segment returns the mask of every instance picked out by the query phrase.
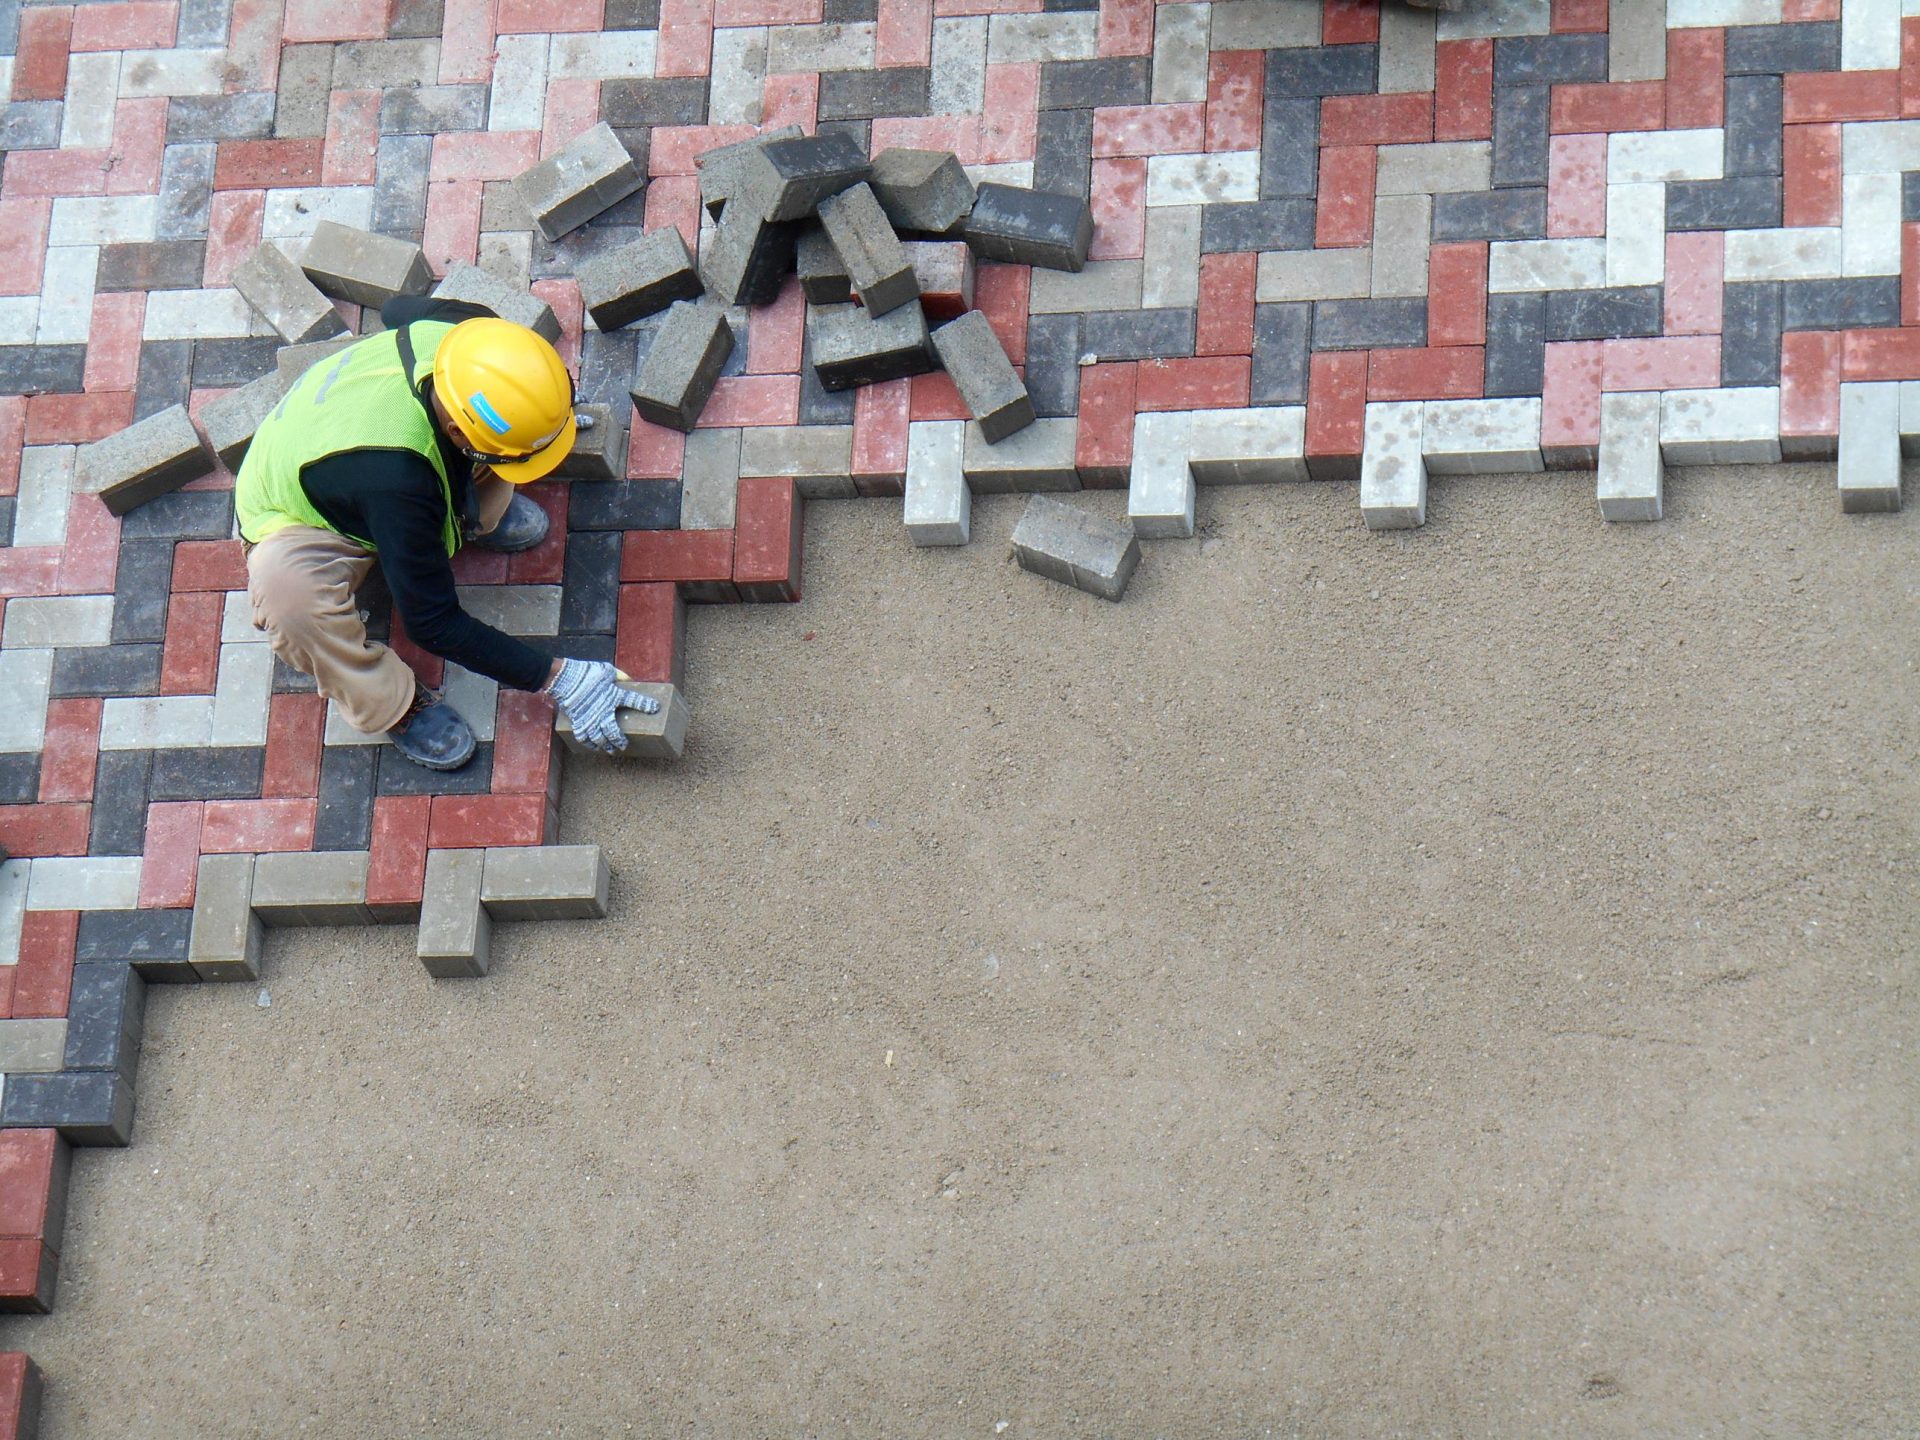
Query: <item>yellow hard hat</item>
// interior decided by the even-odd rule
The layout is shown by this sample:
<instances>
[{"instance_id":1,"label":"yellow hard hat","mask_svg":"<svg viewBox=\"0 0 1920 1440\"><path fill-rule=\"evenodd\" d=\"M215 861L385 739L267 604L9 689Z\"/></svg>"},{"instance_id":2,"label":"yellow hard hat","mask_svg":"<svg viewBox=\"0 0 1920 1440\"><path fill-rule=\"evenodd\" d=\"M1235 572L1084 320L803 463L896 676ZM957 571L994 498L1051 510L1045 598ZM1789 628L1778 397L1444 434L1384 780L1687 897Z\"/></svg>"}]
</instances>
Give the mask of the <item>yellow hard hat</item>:
<instances>
[{"instance_id":1,"label":"yellow hard hat","mask_svg":"<svg viewBox=\"0 0 1920 1440\"><path fill-rule=\"evenodd\" d=\"M475 447L465 453L515 484L527 483L545 477L569 455L576 435L573 380L553 345L531 329L501 318L473 318L458 323L441 341L434 358L433 381L437 397Z\"/></svg>"}]
</instances>

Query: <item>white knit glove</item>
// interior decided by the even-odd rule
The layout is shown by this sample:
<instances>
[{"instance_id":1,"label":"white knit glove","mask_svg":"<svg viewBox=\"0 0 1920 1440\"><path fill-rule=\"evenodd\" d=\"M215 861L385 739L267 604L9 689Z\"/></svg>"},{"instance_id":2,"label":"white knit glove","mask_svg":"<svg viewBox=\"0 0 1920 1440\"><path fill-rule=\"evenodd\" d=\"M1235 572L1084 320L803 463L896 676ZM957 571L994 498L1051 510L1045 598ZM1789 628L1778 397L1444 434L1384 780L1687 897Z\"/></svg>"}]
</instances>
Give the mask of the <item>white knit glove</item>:
<instances>
[{"instance_id":1,"label":"white knit glove","mask_svg":"<svg viewBox=\"0 0 1920 1440\"><path fill-rule=\"evenodd\" d=\"M603 661L564 659L559 672L546 688L566 716L575 736L583 743L610 755L625 750L628 741L618 722L618 709L631 708L648 715L660 711L658 700L621 687L615 666Z\"/></svg>"}]
</instances>

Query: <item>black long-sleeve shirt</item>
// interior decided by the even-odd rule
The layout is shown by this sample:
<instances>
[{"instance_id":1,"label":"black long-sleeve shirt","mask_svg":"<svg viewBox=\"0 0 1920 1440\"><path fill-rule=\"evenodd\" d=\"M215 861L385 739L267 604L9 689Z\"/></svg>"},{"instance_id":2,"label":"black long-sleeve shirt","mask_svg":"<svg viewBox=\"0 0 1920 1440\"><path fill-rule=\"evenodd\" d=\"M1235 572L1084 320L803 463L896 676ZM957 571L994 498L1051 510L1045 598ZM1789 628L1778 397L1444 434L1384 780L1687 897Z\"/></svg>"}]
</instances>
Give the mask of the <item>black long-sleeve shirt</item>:
<instances>
[{"instance_id":1,"label":"black long-sleeve shirt","mask_svg":"<svg viewBox=\"0 0 1920 1440\"><path fill-rule=\"evenodd\" d=\"M306 466L301 475L303 490L321 516L336 530L373 547L409 637L426 651L513 688L533 691L544 684L551 668L551 657L471 616L461 607L444 541L447 507L438 476L424 457L410 451L361 449L332 456ZM493 313L475 305L421 297L400 297L382 306L381 319L390 330L419 321L457 321ZM473 466L442 433L439 446L452 497L456 527L470 517L473 503ZM422 385L421 401L432 413L425 392L430 381Z\"/></svg>"}]
</instances>

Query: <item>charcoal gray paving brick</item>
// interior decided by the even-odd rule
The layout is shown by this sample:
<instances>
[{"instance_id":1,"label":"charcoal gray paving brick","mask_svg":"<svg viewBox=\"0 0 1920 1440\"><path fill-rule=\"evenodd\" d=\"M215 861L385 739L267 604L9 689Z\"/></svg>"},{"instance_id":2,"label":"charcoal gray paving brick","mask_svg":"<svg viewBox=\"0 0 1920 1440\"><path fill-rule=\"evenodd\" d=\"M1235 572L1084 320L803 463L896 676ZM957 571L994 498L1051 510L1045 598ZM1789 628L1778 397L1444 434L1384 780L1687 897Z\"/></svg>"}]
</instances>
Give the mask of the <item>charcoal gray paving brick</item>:
<instances>
[{"instance_id":1,"label":"charcoal gray paving brick","mask_svg":"<svg viewBox=\"0 0 1920 1440\"><path fill-rule=\"evenodd\" d=\"M1912 222L1920 219L1920 171L1910 171L1902 174L1902 222Z\"/></svg>"},{"instance_id":2,"label":"charcoal gray paving brick","mask_svg":"<svg viewBox=\"0 0 1920 1440\"><path fill-rule=\"evenodd\" d=\"M93 804L90 820L89 853L99 855L139 855L144 849L148 778L152 753L145 750L108 750L99 752L96 764Z\"/></svg>"},{"instance_id":3,"label":"charcoal gray paving brick","mask_svg":"<svg viewBox=\"0 0 1920 1440\"><path fill-rule=\"evenodd\" d=\"M728 207L711 237L700 263L700 276L711 299L725 305L754 305L772 302L793 262L796 228L792 223L768 221L754 214L745 204Z\"/></svg>"},{"instance_id":4,"label":"charcoal gray paving brick","mask_svg":"<svg viewBox=\"0 0 1920 1440\"><path fill-rule=\"evenodd\" d=\"M833 304L850 302L852 295L851 278L823 227L813 223L799 230L796 246L796 268L806 300L813 304Z\"/></svg>"},{"instance_id":5,"label":"charcoal gray paving brick","mask_svg":"<svg viewBox=\"0 0 1920 1440\"><path fill-rule=\"evenodd\" d=\"M175 45L185 48L217 48L227 45L230 31L232 0L182 0L174 40Z\"/></svg>"},{"instance_id":6,"label":"charcoal gray paving brick","mask_svg":"<svg viewBox=\"0 0 1920 1440\"><path fill-rule=\"evenodd\" d=\"M1504 37L1495 41L1494 87L1607 81L1608 75L1608 36L1603 33L1571 33Z\"/></svg>"},{"instance_id":7,"label":"charcoal gray paving brick","mask_svg":"<svg viewBox=\"0 0 1920 1440\"><path fill-rule=\"evenodd\" d=\"M0 1106L0 1125L9 1128L55 1128L70 1144L90 1146L125 1146L131 1139L134 1114L133 1084L114 1071L65 1071L54 1074L8 1076Z\"/></svg>"},{"instance_id":8,"label":"charcoal gray paving brick","mask_svg":"<svg viewBox=\"0 0 1920 1440\"><path fill-rule=\"evenodd\" d=\"M802 365L800 375L799 424L813 426L850 425L854 418L857 391L853 390L828 390L822 383L813 363L810 345L803 341Z\"/></svg>"},{"instance_id":9,"label":"charcoal gray paving brick","mask_svg":"<svg viewBox=\"0 0 1920 1440\"><path fill-rule=\"evenodd\" d=\"M1305 402L1309 362L1312 308L1309 303L1256 304L1255 313L1250 405L1296 404Z\"/></svg>"},{"instance_id":10,"label":"charcoal gray paving brick","mask_svg":"<svg viewBox=\"0 0 1920 1440\"><path fill-rule=\"evenodd\" d=\"M139 973L127 964L90 963L74 965L69 1005L64 1064L67 1070L114 1070L132 1081L136 1074L144 1024L146 987Z\"/></svg>"},{"instance_id":11,"label":"charcoal gray paving brick","mask_svg":"<svg viewBox=\"0 0 1920 1440\"><path fill-rule=\"evenodd\" d=\"M1729 77L1725 86L1725 176L1779 175L1782 170L1783 136L1783 90L1781 77L1774 75L1744 75Z\"/></svg>"},{"instance_id":12,"label":"charcoal gray paving brick","mask_svg":"<svg viewBox=\"0 0 1920 1440\"><path fill-rule=\"evenodd\" d=\"M95 282L97 292L168 289L196 289L202 286L205 262L205 240L177 238L163 241L120 243L101 247Z\"/></svg>"},{"instance_id":13,"label":"charcoal gray paving brick","mask_svg":"<svg viewBox=\"0 0 1920 1440\"><path fill-rule=\"evenodd\" d=\"M148 982L194 979L186 967L192 911L182 909L127 911L83 911L80 916L75 953L76 962L131 964Z\"/></svg>"},{"instance_id":14,"label":"charcoal gray paving brick","mask_svg":"<svg viewBox=\"0 0 1920 1440\"><path fill-rule=\"evenodd\" d=\"M823 121L924 115L928 106L930 71L923 67L891 67L873 70L830 71L820 74L818 116Z\"/></svg>"},{"instance_id":15,"label":"charcoal gray paving brick","mask_svg":"<svg viewBox=\"0 0 1920 1440\"><path fill-rule=\"evenodd\" d=\"M1141 556L1133 526L1090 513L1080 506L1044 495L1033 495L1016 525L1012 539L1014 554L1023 569L1111 601L1120 600Z\"/></svg>"},{"instance_id":16,"label":"charcoal gray paving brick","mask_svg":"<svg viewBox=\"0 0 1920 1440\"><path fill-rule=\"evenodd\" d=\"M964 225L965 242L982 258L1076 272L1084 268L1093 229L1091 210L1085 198L998 184L979 186L974 206Z\"/></svg>"},{"instance_id":17,"label":"charcoal gray paving brick","mask_svg":"<svg viewBox=\"0 0 1920 1440\"><path fill-rule=\"evenodd\" d=\"M101 440L79 448L73 483L76 492L98 494L111 512L119 516L212 470L212 461L184 406L174 406Z\"/></svg>"},{"instance_id":18,"label":"charcoal gray paving brick","mask_svg":"<svg viewBox=\"0 0 1920 1440\"><path fill-rule=\"evenodd\" d=\"M396 0L389 10L388 35L392 38L428 38L440 36L444 27L444 0Z\"/></svg>"},{"instance_id":19,"label":"charcoal gray paving brick","mask_svg":"<svg viewBox=\"0 0 1920 1440\"><path fill-rule=\"evenodd\" d=\"M167 145L163 158L155 222L155 235L159 239L204 237L208 231L211 191L217 148L212 142Z\"/></svg>"},{"instance_id":20,"label":"charcoal gray paving brick","mask_svg":"<svg viewBox=\"0 0 1920 1440\"><path fill-rule=\"evenodd\" d=\"M1038 116L1032 179L1035 188L1063 194L1090 195L1093 116L1092 110L1042 110Z\"/></svg>"},{"instance_id":21,"label":"charcoal gray paving brick","mask_svg":"<svg viewBox=\"0 0 1920 1440\"><path fill-rule=\"evenodd\" d=\"M272 336L208 339L195 342L192 375L195 388L223 388L244 384L275 367L283 342Z\"/></svg>"},{"instance_id":22,"label":"charcoal gray paving brick","mask_svg":"<svg viewBox=\"0 0 1920 1440\"><path fill-rule=\"evenodd\" d=\"M585 264L641 239L645 232L641 225L611 224L609 216L599 217L589 226L572 231L558 241L535 247L531 269L531 279L573 277Z\"/></svg>"},{"instance_id":23,"label":"charcoal gray paving brick","mask_svg":"<svg viewBox=\"0 0 1920 1440\"><path fill-rule=\"evenodd\" d=\"M585 223L643 188L645 177L610 125L603 120L513 180L513 185L541 234L550 242Z\"/></svg>"},{"instance_id":24,"label":"charcoal gray paving brick","mask_svg":"<svg viewBox=\"0 0 1920 1440\"><path fill-rule=\"evenodd\" d=\"M1260 195L1264 198L1291 197L1314 197L1317 193L1318 130L1320 102L1314 99L1270 97L1266 99L1262 121Z\"/></svg>"},{"instance_id":25,"label":"charcoal gray paving brick","mask_svg":"<svg viewBox=\"0 0 1920 1440\"><path fill-rule=\"evenodd\" d=\"M1268 51L1264 86L1266 96L1320 96L1370 93L1376 88L1378 48L1375 44L1342 45L1275 49Z\"/></svg>"},{"instance_id":26,"label":"charcoal gray paving brick","mask_svg":"<svg viewBox=\"0 0 1920 1440\"><path fill-rule=\"evenodd\" d=\"M735 344L724 308L712 303L676 302L668 312L634 378L631 392L635 409L646 419L684 431L691 430Z\"/></svg>"},{"instance_id":27,"label":"charcoal gray paving brick","mask_svg":"<svg viewBox=\"0 0 1920 1440\"><path fill-rule=\"evenodd\" d=\"M323 293L376 308L399 295L425 295L434 281L423 250L416 244L359 230L328 220L319 221L302 259L300 266Z\"/></svg>"},{"instance_id":28,"label":"charcoal gray paving brick","mask_svg":"<svg viewBox=\"0 0 1920 1440\"><path fill-rule=\"evenodd\" d=\"M579 425L570 453L552 473L557 478L573 479L610 480L624 477L628 452L629 428L626 422L628 407L594 403L576 405L576 416L590 422Z\"/></svg>"},{"instance_id":29,"label":"charcoal gray paving brick","mask_svg":"<svg viewBox=\"0 0 1920 1440\"><path fill-rule=\"evenodd\" d=\"M60 101L11 102L0 108L0 149L8 152L58 148L63 116L63 105Z\"/></svg>"},{"instance_id":30,"label":"charcoal gray paving brick","mask_svg":"<svg viewBox=\"0 0 1920 1440\"><path fill-rule=\"evenodd\" d=\"M264 240L233 271L231 283L266 322L289 344L304 343L345 334L348 328L335 307L277 244Z\"/></svg>"},{"instance_id":31,"label":"charcoal gray paving brick","mask_svg":"<svg viewBox=\"0 0 1920 1440\"><path fill-rule=\"evenodd\" d=\"M1488 300L1484 392L1487 397L1539 396L1544 386L1545 301L1542 293L1489 295Z\"/></svg>"},{"instance_id":32,"label":"charcoal gray paving brick","mask_svg":"<svg viewBox=\"0 0 1920 1440\"><path fill-rule=\"evenodd\" d=\"M424 224L432 135L394 134L380 137L376 153L375 190L371 221L375 228L386 234L419 236Z\"/></svg>"},{"instance_id":33,"label":"charcoal gray paving brick","mask_svg":"<svg viewBox=\"0 0 1920 1440\"><path fill-rule=\"evenodd\" d=\"M1782 75L1787 73L1836 70L1840 67L1841 25L1836 21L1828 22L1735 26L1725 29L1724 65L1727 76L1754 74Z\"/></svg>"},{"instance_id":34,"label":"charcoal gray paving brick","mask_svg":"<svg viewBox=\"0 0 1920 1440\"><path fill-rule=\"evenodd\" d=\"M150 643L66 648L55 651L50 694L56 697L152 694L158 691L161 660L160 647Z\"/></svg>"},{"instance_id":35,"label":"charcoal gray paving brick","mask_svg":"<svg viewBox=\"0 0 1920 1440\"><path fill-rule=\"evenodd\" d=\"M1808 330L1836 330L1871 327L1891 327L1900 325L1900 276L1873 276L1854 278L1786 281L1782 288L1782 328L1787 331Z\"/></svg>"},{"instance_id":36,"label":"charcoal gray paving brick","mask_svg":"<svg viewBox=\"0 0 1920 1440\"><path fill-rule=\"evenodd\" d=\"M676 301L696 298L703 292L699 274L679 229L668 225L632 242L586 261L576 273L584 305L601 332L615 330L639 318L662 311Z\"/></svg>"},{"instance_id":37,"label":"charcoal gray paving brick","mask_svg":"<svg viewBox=\"0 0 1920 1440\"><path fill-rule=\"evenodd\" d=\"M576 482L569 487L569 532L594 530L677 529L681 505L681 486L677 480L624 480L604 483Z\"/></svg>"},{"instance_id":38,"label":"charcoal gray paving brick","mask_svg":"<svg viewBox=\"0 0 1920 1440\"><path fill-rule=\"evenodd\" d=\"M480 305L502 318L526 326L556 345L561 338L560 322L549 304L528 291L508 283L489 271L475 265L455 262L432 291L433 297Z\"/></svg>"},{"instance_id":39,"label":"charcoal gray paving brick","mask_svg":"<svg viewBox=\"0 0 1920 1440\"><path fill-rule=\"evenodd\" d=\"M209 491L205 492L178 492L157 497L121 518L121 542L131 539L225 539L231 537L233 521L232 496L227 492Z\"/></svg>"},{"instance_id":40,"label":"charcoal gray paving brick","mask_svg":"<svg viewBox=\"0 0 1920 1440\"><path fill-rule=\"evenodd\" d=\"M153 751L147 786L147 799L155 801L251 798L260 796L264 762L263 747L221 747L216 748L162 749Z\"/></svg>"},{"instance_id":41,"label":"charcoal gray paving brick","mask_svg":"<svg viewBox=\"0 0 1920 1440\"><path fill-rule=\"evenodd\" d=\"M1093 361L1111 361L1185 357L1193 354L1196 315L1192 309L1163 309L1085 312L1082 317L1081 340L1084 358Z\"/></svg>"},{"instance_id":42,"label":"charcoal gray paving brick","mask_svg":"<svg viewBox=\"0 0 1920 1440\"><path fill-rule=\"evenodd\" d=\"M1616 287L1548 292L1546 298L1545 338L1548 342L1657 336L1663 329L1663 289L1658 286L1644 287Z\"/></svg>"},{"instance_id":43,"label":"charcoal gray paving brick","mask_svg":"<svg viewBox=\"0 0 1920 1440\"><path fill-rule=\"evenodd\" d=\"M1042 110L1061 109L1072 110L1111 106L1143 105L1149 103L1151 88L1151 62L1149 57L1118 56L1108 58L1043 62L1040 68L1039 106Z\"/></svg>"},{"instance_id":44,"label":"charcoal gray paving brick","mask_svg":"<svg viewBox=\"0 0 1920 1440\"><path fill-rule=\"evenodd\" d=\"M613 633L616 626L622 537L619 531L585 531L569 533L566 542L560 624L561 633Z\"/></svg>"},{"instance_id":45,"label":"charcoal gray paving brick","mask_svg":"<svg viewBox=\"0 0 1920 1440\"><path fill-rule=\"evenodd\" d=\"M891 147L873 158L869 187L892 225L905 232L935 235L955 234L975 207L977 191L956 157L945 151Z\"/></svg>"},{"instance_id":46,"label":"charcoal gray paving brick","mask_svg":"<svg viewBox=\"0 0 1920 1440\"><path fill-rule=\"evenodd\" d=\"M1313 349L1318 350L1421 346L1426 342L1427 304L1425 297L1332 300L1316 302L1312 335Z\"/></svg>"},{"instance_id":47,"label":"charcoal gray paving brick","mask_svg":"<svg viewBox=\"0 0 1920 1440\"><path fill-rule=\"evenodd\" d=\"M934 370L935 357L923 314L917 305L903 306L878 318L857 305L809 306L806 327L814 367L825 389L838 390Z\"/></svg>"},{"instance_id":48,"label":"charcoal gray paving brick","mask_svg":"<svg viewBox=\"0 0 1920 1440\"><path fill-rule=\"evenodd\" d=\"M379 795L469 795L490 793L493 742L483 741L478 744L473 760L456 772L435 772L414 764L392 746L369 747L365 746L345 747L361 751L373 758L374 792ZM362 848L367 842L361 839L356 842L343 844L341 848ZM340 836L344 841L352 842L352 835L343 829Z\"/></svg>"},{"instance_id":49,"label":"charcoal gray paving brick","mask_svg":"<svg viewBox=\"0 0 1920 1440\"><path fill-rule=\"evenodd\" d=\"M136 540L123 538L119 548L111 638L114 644L163 641L175 543L171 540Z\"/></svg>"},{"instance_id":50,"label":"charcoal gray paving brick","mask_svg":"<svg viewBox=\"0 0 1920 1440\"><path fill-rule=\"evenodd\" d=\"M624 30L658 29L660 13L660 0L607 0L603 18L603 28L610 31Z\"/></svg>"},{"instance_id":51,"label":"charcoal gray paving brick","mask_svg":"<svg viewBox=\"0 0 1920 1440\"><path fill-rule=\"evenodd\" d=\"M218 397L203 407L200 419L210 445L226 470L237 472L252 438L260 425L285 394L285 386L276 371Z\"/></svg>"},{"instance_id":52,"label":"charcoal gray paving brick","mask_svg":"<svg viewBox=\"0 0 1920 1440\"><path fill-rule=\"evenodd\" d=\"M1201 252L1208 253L1309 249L1313 247L1316 207L1313 200L1299 196L1252 201L1203 204L1201 220Z\"/></svg>"},{"instance_id":53,"label":"charcoal gray paving brick","mask_svg":"<svg viewBox=\"0 0 1920 1440\"><path fill-rule=\"evenodd\" d=\"M911 261L869 185L862 181L823 199L816 208L820 221L848 273L852 288L865 307L877 317L918 298L919 286Z\"/></svg>"},{"instance_id":54,"label":"charcoal gray paving brick","mask_svg":"<svg viewBox=\"0 0 1920 1440\"><path fill-rule=\"evenodd\" d=\"M176 404L185 404L190 397L192 385L193 342L189 340L147 341L141 348L136 384L134 420L143 420Z\"/></svg>"},{"instance_id":55,"label":"charcoal gray paving brick","mask_svg":"<svg viewBox=\"0 0 1920 1440\"><path fill-rule=\"evenodd\" d=\"M1667 228L1672 231L1772 228L1780 225L1782 217L1782 182L1778 175L1731 176L1721 180L1670 182L1667 186Z\"/></svg>"},{"instance_id":56,"label":"charcoal gray paving brick","mask_svg":"<svg viewBox=\"0 0 1920 1440\"><path fill-rule=\"evenodd\" d=\"M325 135L330 98L333 46L329 44L295 44L284 46L280 51L278 67L278 97L276 102L273 134L279 138L317 138Z\"/></svg>"},{"instance_id":57,"label":"charcoal gray paving brick","mask_svg":"<svg viewBox=\"0 0 1920 1440\"><path fill-rule=\"evenodd\" d=\"M273 91L244 91L235 94L206 96L178 96L169 100L166 127L166 141L173 143L265 138L272 134L276 97Z\"/></svg>"},{"instance_id":58,"label":"charcoal gray paving brick","mask_svg":"<svg viewBox=\"0 0 1920 1440\"><path fill-rule=\"evenodd\" d=\"M612 79L601 82L600 116L618 128L641 126L690 126L704 124L707 118L708 86L705 77L678 77L653 79Z\"/></svg>"},{"instance_id":59,"label":"charcoal gray paving brick","mask_svg":"<svg viewBox=\"0 0 1920 1440\"><path fill-rule=\"evenodd\" d=\"M842 24L852 22L873 21L877 18L878 0L826 0L823 9L823 22L831 24Z\"/></svg>"},{"instance_id":60,"label":"charcoal gray paving brick","mask_svg":"<svg viewBox=\"0 0 1920 1440\"><path fill-rule=\"evenodd\" d=\"M743 151L736 172L735 193L753 212L764 220L790 222L809 216L821 200L869 177L871 167L863 148L843 132L822 130L817 135L767 141Z\"/></svg>"},{"instance_id":61,"label":"charcoal gray paving brick","mask_svg":"<svg viewBox=\"0 0 1920 1440\"><path fill-rule=\"evenodd\" d=\"M988 443L996 443L1035 422L1035 410L1024 384L1015 372L985 314L974 309L932 331L933 344L943 366Z\"/></svg>"},{"instance_id":62,"label":"charcoal gray paving brick","mask_svg":"<svg viewBox=\"0 0 1920 1440\"><path fill-rule=\"evenodd\" d=\"M32 804L38 799L41 757L38 753L17 752L0 754L0 804Z\"/></svg>"},{"instance_id":63,"label":"charcoal gray paving brick","mask_svg":"<svg viewBox=\"0 0 1920 1440\"><path fill-rule=\"evenodd\" d=\"M381 752L400 754L389 745L330 746L323 749L313 845L316 850L361 849L370 844L374 783Z\"/></svg>"},{"instance_id":64,"label":"charcoal gray paving brick","mask_svg":"<svg viewBox=\"0 0 1920 1440\"><path fill-rule=\"evenodd\" d=\"M781 140L802 138L803 133L798 126L789 125L764 134L701 152L695 158L700 196L710 215L717 219L742 180L750 154L766 144Z\"/></svg>"},{"instance_id":65,"label":"charcoal gray paving brick","mask_svg":"<svg viewBox=\"0 0 1920 1440\"><path fill-rule=\"evenodd\" d=\"M378 131L383 135L425 135L483 129L486 120L487 87L480 85L438 85L391 89L383 96Z\"/></svg>"},{"instance_id":66,"label":"charcoal gray paving brick","mask_svg":"<svg viewBox=\"0 0 1920 1440\"><path fill-rule=\"evenodd\" d=\"M312 677L292 668L276 656L273 673L273 694L302 693L316 693L317 687Z\"/></svg>"},{"instance_id":67,"label":"charcoal gray paving brick","mask_svg":"<svg viewBox=\"0 0 1920 1440\"><path fill-rule=\"evenodd\" d=\"M1727 387L1775 385L1779 381L1780 341L1783 325L1783 283L1777 282L1727 284L1723 289L1721 384Z\"/></svg>"},{"instance_id":68,"label":"charcoal gray paving brick","mask_svg":"<svg viewBox=\"0 0 1920 1440\"><path fill-rule=\"evenodd\" d=\"M1049 417L1071 416L1077 413L1080 343L1080 316L1074 313L1033 315L1029 317L1023 377L1036 416Z\"/></svg>"},{"instance_id":69,"label":"charcoal gray paving brick","mask_svg":"<svg viewBox=\"0 0 1920 1440\"><path fill-rule=\"evenodd\" d=\"M1496 89L1494 96L1494 117L1492 182L1495 188L1546 185L1548 178L1549 146L1549 87L1540 83Z\"/></svg>"},{"instance_id":70,"label":"charcoal gray paving brick","mask_svg":"<svg viewBox=\"0 0 1920 1440\"><path fill-rule=\"evenodd\" d=\"M1546 238L1547 191L1539 187L1521 187L1486 191L1436 194L1433 198L1433 238L1436 242Z\"/></svg>"},{"instance_id":71,"label":"charcoal gray paving brick","mask_svg":"<svg viewBox=\"0 0 1920 1440\"><path fill-rule=\"evenodd\" d=\"M86 350L84 345L56 345L24 346L0 346L0 393L27 395L42 393L78 393L82 388Z\"/></svg>"}]
</instances>

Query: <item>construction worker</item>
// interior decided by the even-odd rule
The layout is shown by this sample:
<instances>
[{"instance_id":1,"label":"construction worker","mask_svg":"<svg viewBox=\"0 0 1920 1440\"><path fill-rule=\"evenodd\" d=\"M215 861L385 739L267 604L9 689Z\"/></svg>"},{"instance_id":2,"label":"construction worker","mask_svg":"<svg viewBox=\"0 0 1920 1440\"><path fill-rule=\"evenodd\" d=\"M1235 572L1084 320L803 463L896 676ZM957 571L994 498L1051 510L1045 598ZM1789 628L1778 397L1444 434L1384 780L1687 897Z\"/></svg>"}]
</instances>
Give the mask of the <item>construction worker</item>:
<instances>
[{"instance_id":1,"label":"construction worker","mask_svg":"<svg viewBox=\"0 0 1920 1440\"><path fill-rule=\"evenodd\" d=\"M312 365L258 428L236 479L235 507L246 548L252 618L281 660L309 675L355 729L385 736L409 759L432 770L455 770L472 758L477 742L467 722L390 648L369 639L355 593L378 559L407 635L424 650L506 686L552 695L581 740L609 753L626 747L617 709L657 712L658 702L620 687L612 664L550 656L467 615L458 599L450 560L464 542L506 553L537 546L548 534L547 514L515 487L546 476L569 454L576 432L571 376L551 344L531 330L468 304L403 296L381 308L385 328Z\"/></svg>"}]
</instances>

